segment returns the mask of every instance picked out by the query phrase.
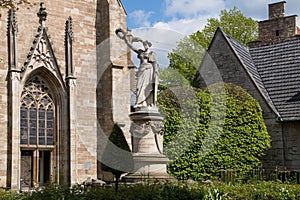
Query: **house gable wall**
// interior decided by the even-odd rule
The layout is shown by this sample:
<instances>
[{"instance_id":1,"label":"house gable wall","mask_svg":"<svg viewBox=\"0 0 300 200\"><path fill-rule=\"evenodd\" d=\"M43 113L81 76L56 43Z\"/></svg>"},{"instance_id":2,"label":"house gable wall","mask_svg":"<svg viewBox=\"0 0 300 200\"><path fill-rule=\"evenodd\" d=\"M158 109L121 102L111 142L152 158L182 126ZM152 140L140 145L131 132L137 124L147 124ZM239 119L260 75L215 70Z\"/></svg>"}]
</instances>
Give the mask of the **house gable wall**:
<instances>
[{"instance_id":1,"label":"house gable wall","mask_svg":"<svg viewBox=\"0 0 300 200\"><path fill-rule=\"evenodd\" d=\"M228 83L232 83L239 86L243 88L254 97L258 101L262 108L264 120L267 127L268 132L272 139L272 148L267 151L266 155L263 159L264 167L267 168L274 168L277 166L283 166L282 131L281 124L276 121L276 116L270 107L262 96L258 89L243 66L223 34L219 30L215 36L212 42L208 51L209 57L206 57L206 59L213 61L217 67L223 81ZM202 72L201 74L206 74L206 76L216 76L212 73L206 73ZM213 82L209 83L212 84Z\"/></svg>"}]
</instances>

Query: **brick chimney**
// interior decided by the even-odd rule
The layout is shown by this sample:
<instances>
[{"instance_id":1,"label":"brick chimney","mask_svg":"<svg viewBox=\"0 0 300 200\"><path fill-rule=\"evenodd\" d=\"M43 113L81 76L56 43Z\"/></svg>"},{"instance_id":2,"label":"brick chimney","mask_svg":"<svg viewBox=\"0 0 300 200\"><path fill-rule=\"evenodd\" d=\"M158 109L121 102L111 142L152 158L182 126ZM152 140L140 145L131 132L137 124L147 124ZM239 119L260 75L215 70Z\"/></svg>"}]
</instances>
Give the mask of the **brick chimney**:
<instances>
[{"instance_id":1,"label":"brick chimney","mask_svg":"<svg viewBox=\"0 0 300 200\"><path fill-rule=\"evenodd\" d=\"M287 1L280 1L282 2L272 3L274 4L269 4L269 18L268 20L260 21L259 24L259 42L254 42L257 44L264 44L287 40L294 38L294 36L298 34L299 33L299 29L296 24L297 24L297 15L287 16L285 16L286 2Z\"/></svg>"}]
</instances>

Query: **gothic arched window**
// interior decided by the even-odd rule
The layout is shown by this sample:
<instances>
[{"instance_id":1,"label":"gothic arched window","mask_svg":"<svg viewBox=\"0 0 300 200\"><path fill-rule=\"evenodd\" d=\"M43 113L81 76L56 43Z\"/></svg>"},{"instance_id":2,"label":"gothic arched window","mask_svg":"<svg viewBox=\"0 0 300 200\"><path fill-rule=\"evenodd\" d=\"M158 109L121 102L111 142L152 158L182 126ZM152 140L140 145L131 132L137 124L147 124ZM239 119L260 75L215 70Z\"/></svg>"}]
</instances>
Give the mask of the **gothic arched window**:
<instances>
[{"instance_id":1,"label":"gothic arched window","mask_svg":"<svg viewBox=\"0 0 300 200\"><path fill-rule=\"evenodd\" d=\"M20 118L20 145L54 145L54 114L55 108L54 103L48 88L44 81L40 80L40 78L36 76L32 80L27 81L23 89L21 97Z\"/></svg>"}]
</instances>

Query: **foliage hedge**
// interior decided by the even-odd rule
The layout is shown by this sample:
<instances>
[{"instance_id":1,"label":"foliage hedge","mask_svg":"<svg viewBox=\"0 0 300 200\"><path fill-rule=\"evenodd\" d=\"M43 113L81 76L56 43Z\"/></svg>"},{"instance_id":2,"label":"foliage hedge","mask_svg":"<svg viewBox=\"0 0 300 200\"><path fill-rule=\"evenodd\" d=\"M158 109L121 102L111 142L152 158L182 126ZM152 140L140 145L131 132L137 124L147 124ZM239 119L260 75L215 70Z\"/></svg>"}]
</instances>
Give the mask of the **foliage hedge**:
<instances>
[{"instance_id":1,"label":"foliage hedge","mask_svg":"<svg viewBox=\"0 0 300 200\"><path fill-rule=\"evenodd\" d=\"M122 185L117 193L113 187L88 188L81 185L78 185L71 188L64 186L49 185L49 186L40 190L26 193L26 192L19 194L15 192L0 190L0 200L11 200L15 199L22 200L137 200L141 199L154 200L188 200L193 199L216 200L220 199L251 200L257 199L262 200L275 200L279 199L294 200L300 199L300 185L291 185L274 182L260 182L252 184L251 183L239 185L241 184L234 185L230 184L217 183L212 186L200 184L189 185L182 183L149 184L143 184L130 186L126 185Z\"/></svg>"},{"instance_id":2,"label":"foliage hedge","mask_svg":"<svg viewBox=\"0 0 300 200\"><path fill-rule=\"evenodd\" d=\"M236 171L239 176L243 177L248 171L261 165L260 158L270 146L270 138L268 134L263 120L261 107L255 99L242 88L234 85L226 83L227 84L215 84L203 91L197 89L185 87L174 88L163 91L159 96L159 102L162 112L165 116L164 152L172 161L168 166L168 172L179 180L184 180L191 179L199 181L207 178L212 179L218 177L221 169L230 169Z\"/></svg>"}]
</instances>

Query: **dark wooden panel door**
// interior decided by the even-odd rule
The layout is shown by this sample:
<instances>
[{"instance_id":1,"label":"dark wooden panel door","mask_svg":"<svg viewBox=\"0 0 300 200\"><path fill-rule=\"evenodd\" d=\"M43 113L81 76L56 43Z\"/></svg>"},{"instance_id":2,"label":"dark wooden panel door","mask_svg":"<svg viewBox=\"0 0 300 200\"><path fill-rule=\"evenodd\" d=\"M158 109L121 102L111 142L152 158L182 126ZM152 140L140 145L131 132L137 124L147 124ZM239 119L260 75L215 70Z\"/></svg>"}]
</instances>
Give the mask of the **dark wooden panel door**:
<instances>
[{"instance_id":1,"label":"dark wooden panel door","mask_svg":"<svg viewBox=\"0 0 300 200\"><path fill-rule=\"evenodd\" d=\"M26 150L22 150L21 153L21 171L22 187L24 188L29 187L27 188L32 187L33 169L33 151Z\"/></svg>"}]
</instances>

